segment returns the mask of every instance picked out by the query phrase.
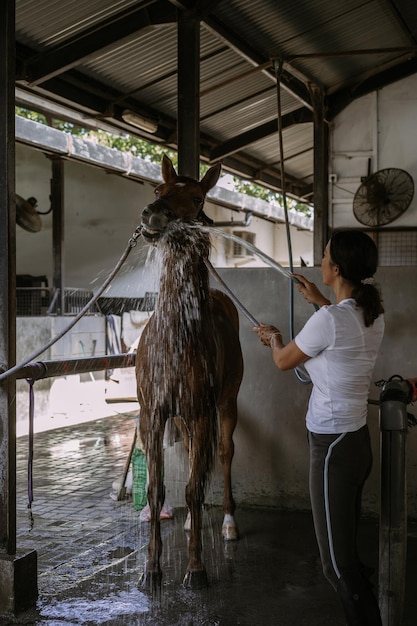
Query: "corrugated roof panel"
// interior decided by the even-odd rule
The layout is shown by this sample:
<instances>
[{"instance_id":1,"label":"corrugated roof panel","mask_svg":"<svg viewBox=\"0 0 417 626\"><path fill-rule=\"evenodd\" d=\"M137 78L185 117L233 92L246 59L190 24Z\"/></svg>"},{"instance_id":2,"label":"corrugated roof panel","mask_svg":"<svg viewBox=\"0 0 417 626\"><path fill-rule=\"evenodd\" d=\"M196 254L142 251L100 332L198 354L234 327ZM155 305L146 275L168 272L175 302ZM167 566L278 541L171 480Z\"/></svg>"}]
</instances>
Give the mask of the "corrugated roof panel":
<instances>
[{"instance_id":1,"label":"corrugated roof panel","mask_svg":"<svg viewBox=\"0 0 417 626\"><path fill-rule=\"evenodd\" d=\"M173 24L149 28L141 31L136 39L97 56L93 61L86 64L83 68L83 72L96 79L108 82L113 88L126 93L140 93L140 100L150 107L160 106L162 111L166 113L172 113L176 111L177 92L177 26ZM217 57L225 53L225 47L219 41L202 28L201 36L200 55L203 60L202 65L206 63L205 59Z\"/></svg>"},{"instance_id":2,"label":"corrugated roof panel","mask_svg":"<svg viewBox=\"0 0 417 626\"><path fill-rule=\"evenodd\" d=\"M150 27L139 31L137 38L106 51L102 53L98 52L94 60L85 64L82 70L92 76L110 78L115 86L119 83L121 90L131 90L150 83L155 83L160 79L177 70L177 24L169 24ZM200 55L203 60L202 67L205 63L204 58L215 54L218 50L220 55L224 52L225 45L221 46L218 40L202 29L200 49Z\"/></svg>"},{"instance_id":3,"label":"corrugated roof panel","mask_svg":"<svg viewBox=\"0 0 417 626\"><path fill-rule=\"evenodd\" d=\"M226 3L220 3L215 13L226 23L233 25L243 38L256 48L263 49L265 55L287 59L293 55L323 52L332 52L356 49L381 48L412 45L411 37L409 42L404 40L404 33L390 4L379 1L346 0L342 3L330 3L326 0L311 0L300 7L300 3L290 2L276 2L272 3L261 0L231 0ZM356 73L361 72L393 57L393 53L388 52L376 57L375 55L327 58L324 64L323 59L307 60L299 59L292 64L309 79L314 77L315 81L327 86L344 81Z\"/></svg>"},{"instance_id":4,"label":"corrugated roof panel","mask_svg":"<svg viewBox=\"0 0 417 626\"><path fill-rule=\"evenodd\" d=\"M108 18L137 4L137 0L64 0L16 0L16 19L19 30L19 40L27 45L31 45L36 48L54 46L63 41Z\"/></svg>"},{"instance_id":5,"label":"corrugated roof panel","mask_svg":"<svg viewBox=\"0 0 417 626\"><path fill-rule=\"evenodd\" d=\"M284 83L281 93L282 114L311 107L308 86L312 83L324 86L329 120L354 98L415 71L417 36L417 4L408 0L344 0L342 4L329 0L311 0L304 2L289 0L230 0L213 3L202 18L200 55L201 63L201 127L205 148L236 138L275 119L277 114L277 101L273 75L267 75L274 60L281 58L284 62ZM16 35L19 85L31 94L60 101L81 110L98 111L109 110L112 98L122 106L124 97L132 108L147 109L161 118L155 141L163 141L172 134L173 121L177 116L177 24L146 27L128 39L113 42L114 30L108 40L103 39L107 31L99 27L121 16L152 4L157 16L172 15L172 0L16 0ZM312 168L312 124L304 124L284 130L286 164L291 175L310 180ZM231 158L231 168L249 176L275 162L276 144L274 135L240 148ZM78 49L62 47L54 60L46 53L52 48L86 34L93 46ZM279 185L276 166L272 166L268 179ZM120 129L121 123L115 108L115 118L105 120ZM356 50L379 49L377 54L352 54ZM256 64L265 65L265 69L252 72ZM406 53L406 46L415 48ZM399 48L398 53L387 48Z\"/></svg>"},{"instance_id":6,"label":"corrugated roof panel","mask_svg":"<svg viewBox=\"0 0 417 626\"><path fill-rule=\"evenodd\" d=\"M400 56L401 52L382 52L378 54L368 54L337 56L336 52L393 48L406 45L403 32L394 18L392 13L382 6L376 15L373 3L368 3L329 22L323 32L317 34L310 48L306 48L306 43L301 34L291 42L291 54L314 53L326 53L330 55L312 59L298 59L293 61L293 66L307 75L315 76L317 81L328 87L341 83L345 83L354 76L373 69L395 57Z\"/></svg>"},{"instance_id":7,"label":"corrugated roof panel","mask_svg":"<svg viewBox=\"0 0 417 626\"><path fill-rule=\"evenodd\" d=\"M223 140L248 131L274 119L277 117L277 100L275 87L261 95L257 94L241 102L238 102L229 108L226 113L222 111L203 120L201 124L203 131L213 133L218 139ZM282 97L283 103L283 111L288 112L296 109L299 105L297 101L288 94Z\"/></svg>"},{"instance_id":8,"label":"corrugated roof panel","mask_svg":"<svg viewBox=\"0 0 417 626\"><path fill-rule=\"evenodd\" d=\"M201 105L201 114L204 119L216 113L216 111L221 111L237 100L243 101L250 95L256 93L260 94L269 89L275 89L274 82L260 71L249 74L254 68L231 50L227 50L203 63L201 67L201 90L202 94Z\"/></svg>"},{"instance_id":9,"label":"corrugated roof panel","mask_svg":"<svg viewBox=\"0 0 417 626\"><path fill-rule=\"evenodd\" d=\"M234 76L244 74L254 67L231 50L225 50L218 40L206 32L202 34L201 55L204 59L201 68L201 89L212 88L221 83L221 87L203 96L201 102L202 132L212 132L220 141L234 133L239 134L273 118L276 114L276 94L274 82L260 71L245 77L238 81L233 81ZM93 61L84 66L83 71L97 80L103 80L115 89L126 93L139 92L141 101L151 108L159 107L165 114L175 114L177 102L176 66L177 36L175 25L156 27L141 33L137 40L131 41L100 55ZM282 91L283 114L295 109L300 105L288 92Z\"/></svg>"},{"instance_id":10,"label":"corrugated roof panel","mask_svg":"<svg viewBox=\"0 0 417 626\"><path fill-rule=\"evenodd\" d=\"M235 50L231 49L222 52L202 63L201 74L202 79L201 88L202 93L201 108L201 126L203 131L212 134L221 140L243 133L273 119L277 114L277 98L275 80L238 55ZM288 91L282 90L281 95L282 114L287 113L299 108L300 104ZM205 89L211 90L205 95Z\"/></svg>"},{"instance_id":11,"label":"corrugated roof panel","mask_svg":"<svg viewBox=\"0 0 417 626\"><path fill-rule=\"evenodd\" d=\"M363 5L363 0L347 0L342 4L334 2L330 3L326 0L310 0L301 4L293 1L285 0L280 2L259 0L231 0L219 4L215 14L227 25L233 24L235 29L245 41L251 42L254 48L263 50L266 56L294 53L301 50L294 50L293 43L302 32L303 51L311 51L306 49L318 39L322 40L328 24L342 14L350 12Z\"/></svg>"},{"instance_id":12,"label":"corrugated roof panel","mask_svg":"<svg viewBox=\"0 0 417 626\"><path fill-rule=\"evenodd\" d=\"M284 167L287 174L300 179L306 178L305 182L310 182L308 178L312 175L313 169L313 124L300 124L284 130L283 134L284 146ZM265 167L276 167L279 171L280 165L280 146L278 133L274 133L266 138L250 145L246 150L247 154L266 163Z\"/></svg>"},{"instance_id":13,"label":"corrugated roof panel","mask_svg":"<svg viewBox=\"0 0 417 626\"><path fill-rule=\"evenodd\" d=\"M305 123L293 126L283 130L284 148L284 161L292 159L298 155L306 152L312 149L314 140L313 133L313 123ZM252 154L258 158L259 157L258 150L265 151L268 155L267 163L271 164L279 162L280 156L279 133L274 133L266 138L251 145L250 149Z\"/></svg>"},{"instance_id":14,"label":"corrugated roof panel","mask_svg":"<svg viewBox=\"0 0 417 626\"><path fill-rule=\"evenodd\" d=\"M98 55L93 61L86 63L83 67L83 72L99 80L104 80L114 88L123 92L130 92L145 85L154 83L170 73L176 72L177 64L177 38L175 25L164 25L140 31L137 38Z\"/></svg>"}]
</instances>

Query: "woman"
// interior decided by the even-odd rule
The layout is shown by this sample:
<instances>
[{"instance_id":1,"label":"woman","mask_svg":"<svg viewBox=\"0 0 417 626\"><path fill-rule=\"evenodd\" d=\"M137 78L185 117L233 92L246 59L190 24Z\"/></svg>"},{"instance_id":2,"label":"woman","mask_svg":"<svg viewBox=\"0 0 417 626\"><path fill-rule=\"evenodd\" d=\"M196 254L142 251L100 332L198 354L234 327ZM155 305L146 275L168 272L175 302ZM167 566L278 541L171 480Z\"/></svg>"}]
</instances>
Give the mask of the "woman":
<instances>
[{"instance_id":1,"label":"woman","mask_svg":"<svg viewBox=\"0 0 417 626\"><path fill-rule=\"evenodd\" d=\"M377 266L377 249L371 238L360 231L339 231L333 235L325 249L322 261L322 283L331 287L337 304L330 304L315 285L300 275L293 275L298 281L298 289L307 301L319 307L295 338L285 346L280 333L274 326L263 324L254 328L263 344L272 348L273 359L279 370L288 370L304 363L313 384L306 419L310 452L310 494L315 530L324 573L340 597L348 624L358 626L382 625L378 605L357 554L356 538L363 486L371 470L372 456L369 433L366 422L368 394L377 354L384 333L384 322L382 301L373 279Z\"/></svg>"}]
</instances>

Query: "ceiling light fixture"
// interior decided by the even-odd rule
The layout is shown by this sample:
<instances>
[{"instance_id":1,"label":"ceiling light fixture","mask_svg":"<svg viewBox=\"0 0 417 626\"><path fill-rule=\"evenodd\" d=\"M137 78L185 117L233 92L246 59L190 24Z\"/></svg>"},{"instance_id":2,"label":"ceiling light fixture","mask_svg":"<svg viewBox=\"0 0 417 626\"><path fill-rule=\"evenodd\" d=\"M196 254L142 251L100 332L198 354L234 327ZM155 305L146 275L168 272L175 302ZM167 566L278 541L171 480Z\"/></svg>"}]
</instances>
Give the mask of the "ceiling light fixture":
<instances>
[{"instance_id":1,"label":"ceiling light fixture","mask_svg":"<svg viewBox=\"0 0 417 626\"><path fill-rule=\"evenodd\" d=\"M122 113L122 119L127 123L139 129L147 132L152 134L156 132L158 128L158 124L154 121L149 119L144 118L130 110L126 109Z\"/></svg>"}]
</instances>

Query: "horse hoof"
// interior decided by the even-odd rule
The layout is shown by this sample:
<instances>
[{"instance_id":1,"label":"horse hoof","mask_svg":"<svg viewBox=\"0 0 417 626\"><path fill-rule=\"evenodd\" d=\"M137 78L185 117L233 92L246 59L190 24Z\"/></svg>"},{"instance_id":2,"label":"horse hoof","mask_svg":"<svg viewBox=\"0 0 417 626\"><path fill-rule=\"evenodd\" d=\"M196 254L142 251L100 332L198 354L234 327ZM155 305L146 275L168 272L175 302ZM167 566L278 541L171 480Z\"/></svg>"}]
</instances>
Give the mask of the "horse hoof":
<instances>
[{"instance_id":1,"label":"horse hoof","mask_svg":"<svg viewBox=\"0 0 417 626\"><path fill-rule=\"evenodd\" d=\"M236 524L223 524L222 529L222 535L225 541L234 541L239 539L238 529L237 528Z\"/></svg>"},{"instance_id":2,"label":"horse hoof","mask_svg":"<svg viewBox=\"0 0 417 626\"><path fill-rule=\"evenodd\" d=\"M208 587L208 578L205 569L197 570L187 571L183 580L183 586L189 589L196 590L206 588Z\"/></svg>"},{"instance_id":3,"label":"horse hoof","mask_svg":"<svg viewBox=\"0 0 417 626\"><path fill-rule=\"evenodd\" d=\"M146 571L141 575L138 586L144 589L153 593L157 593L161 591L162 577L162 572L154 571Z\"/></svg>"}]
</instances>

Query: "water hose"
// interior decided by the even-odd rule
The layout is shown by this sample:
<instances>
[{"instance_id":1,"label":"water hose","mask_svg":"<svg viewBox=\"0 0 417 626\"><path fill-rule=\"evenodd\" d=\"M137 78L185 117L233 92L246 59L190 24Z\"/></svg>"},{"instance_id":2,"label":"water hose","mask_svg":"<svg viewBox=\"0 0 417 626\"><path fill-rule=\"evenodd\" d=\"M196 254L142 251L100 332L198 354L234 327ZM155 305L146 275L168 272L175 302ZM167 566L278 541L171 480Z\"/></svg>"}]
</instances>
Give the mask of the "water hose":
<instances>
[{"instance_id":1,"label":"water hose","mask_svg":"<svg viewBox=\"0 0 417 626\"><path fill-rule=\"evenodd\" d=\"M77 322L83 317L88 310L98 299L108 286L125 262L132 249L136 246L137 240L141 234L140 227L138 227L130 239L127 246L116 265L99 289L90 300L70 323L65 328L42 347L20 362L9 369L0 373L0 381L4 380L12 375L37 358L59 340L74 327Z\"/></svg>"},{"instance_id":2,"label":"water hose","mask_svg":"<svg viewBox=\"0 0 417 626\"><path fill-rule=\"evenodd\" d=\"M280 169L282 192L283 206L284 210L286 231L289 260L290 273L293 274L293 259L291 239L290 228L288 214L287 199L285 186L284 151L283 146L282 123L281 93L280 86L280 78L282 70L282 62L275 61L275 72L277 91L277 119L279 142ZM290 307L290 339L293 340L295 335L294 330L294 299L293 282L291 282L289 287ZM294 368L295 375L302 384L311 384L311 380L303 367L298 366ZM314 305L317 311L317 305Z\"/></svg>"},{"instance_id":3,"label":"water hose","mask_svg":"<svg viewBox=\"0 0 417 626\"><path fill-rule=\"evenodd\" d=\"M212 275L222 286L232 301L240 310L245 317L251 322L253 326L258 327L260 324L251 314L238 299L223 280L217 272L209 260L205 258L204 262L207 268Z\"/></svg>"},{"instance_id":4,"label":"water hose","mask_svg":"<svg viewBox=\"0 0 417 626\"><path fill-rule=\"evenodd\" d=\"M281 265L273 259L264 253L258 248L249 242L231 233L226 233L223 231L210 226L201 227L201 231L208 231L215 235L224 237L236 242L246 248L284 276L295 282L300 282L296 278L291 276L291 272L287 270Z\"/></svg>"}]
</instances>

